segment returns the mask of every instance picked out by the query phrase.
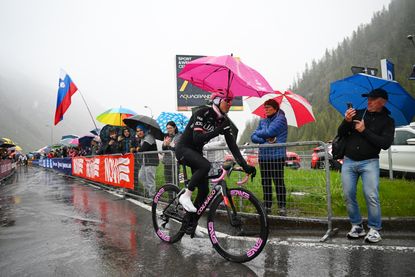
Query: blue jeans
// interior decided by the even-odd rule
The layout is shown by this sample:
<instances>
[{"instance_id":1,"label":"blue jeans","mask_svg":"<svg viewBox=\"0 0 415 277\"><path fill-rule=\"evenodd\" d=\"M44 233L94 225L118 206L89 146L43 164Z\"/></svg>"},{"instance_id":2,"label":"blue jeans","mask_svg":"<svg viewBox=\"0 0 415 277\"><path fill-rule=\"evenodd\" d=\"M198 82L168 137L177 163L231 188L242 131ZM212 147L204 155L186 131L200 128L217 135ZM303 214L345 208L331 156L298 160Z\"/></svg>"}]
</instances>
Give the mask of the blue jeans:
<instances>
[{"instance_id":1,"label":"blue jeans","mask_svg":"<svg viewBox=\"0 0 415 277\"><path fill-rule=\"evenodd\" d=\"M361 224L362 220L356 197L357 182L360 175L362 179L364 196L365 198L368 211L368 227L377 230L381 230L381 211L379 197L379 159L371 159L360 161L355 161L345 157L341 172L344 195L346 199L346 205L349 217L352 224Z\"/></svg>"}]
</instances>

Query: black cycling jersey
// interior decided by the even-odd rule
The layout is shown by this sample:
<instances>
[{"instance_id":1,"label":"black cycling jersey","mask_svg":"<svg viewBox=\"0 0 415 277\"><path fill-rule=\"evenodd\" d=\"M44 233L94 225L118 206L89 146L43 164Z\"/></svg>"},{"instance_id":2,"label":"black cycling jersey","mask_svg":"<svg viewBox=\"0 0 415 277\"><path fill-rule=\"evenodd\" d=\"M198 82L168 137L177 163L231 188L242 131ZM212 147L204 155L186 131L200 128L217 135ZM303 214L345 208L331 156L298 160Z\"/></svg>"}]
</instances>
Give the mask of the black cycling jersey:
<instances>
[{"instance_id":1,"label":"black cycling jersey","mask_svg":"<svg viewBox=\"0 0 415 277\"><path fill-rule=\"evenodd\" d=\"M219 117L212 107L208 107L201 108L192 115L186 127L176 148L190 148L200 153L202 153L203 146L209 142L213 138L221 134L223 134L229 148L238 164L242 166L246 166L246 162L243 158L236 143L236 140L229 128L223 129L224 121L229 120L225 116L219 119Z\"/></svg>"}]
</instances>

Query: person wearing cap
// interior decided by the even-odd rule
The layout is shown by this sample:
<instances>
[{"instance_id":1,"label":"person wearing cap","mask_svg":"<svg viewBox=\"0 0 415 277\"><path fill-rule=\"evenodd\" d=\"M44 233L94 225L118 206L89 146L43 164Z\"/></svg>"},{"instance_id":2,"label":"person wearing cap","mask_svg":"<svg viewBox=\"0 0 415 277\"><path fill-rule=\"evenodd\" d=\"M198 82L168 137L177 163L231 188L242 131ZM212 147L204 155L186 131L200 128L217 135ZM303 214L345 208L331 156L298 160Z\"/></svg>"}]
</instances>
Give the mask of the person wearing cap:
<instances>
[{"instance_id":1,"label":"person wearing cap","mask_svg":"<svg viewBox=\"0 0 415 277\"><path fill-rule=\"evenodd\" d=\"M143 201L147 204L151 203L151 199L152 199L156 191L156 187L155 180L156 169L159 163L159 159L157 151L157 147L155 139L146 125L139 124L136 127L137 146L135 150L139 153L138 158L138 162L140 167L139 172L138 178L144 186L148 198L150 198ZM152 151L154 153L144 153L148 151Z\"/></svg>"},{"instance_id":2,"label":"person wearing cap","mask_svg":"<svg viewBox=\"0 0 415 277\"><path fill-rule=\"evenodd\" d=\"M346 142L345 153L341 174L344 195L346 202L346 207L352 227L346 237L350 239L357 239L361 237L365 237L365 241L373 243L379 242L381 238L379 231L382 227L381 218L381 208L379 198L379 153L381 149L387 150L392 144L394 137L394 120L389 116L390 112L385 106L388 99L388 95L386 91L382 89L375 89L366 94L362 94L362 97L367 97L367 109L356 110L350 107L345 113L345 117L338 129L338 135L344 137ZM369 229L367 235L362 223L362 219L356 198L357 182L360 176L363 184L363 192L365 197L368 214L368 218L367 225Z\"/></svg>"},{"instance_id":3,"label":"person wearing cap","mask_svg":"<svg viewBox=\"0 0 415 277\"><path fill-rule=\"evenodd\" d=\"M271 214L273 188L272 190L272 183L274 183L276 190L278 209L278 214L282 216L286 216L286 189L284 179L284 168L286 156L286 147L260 147L259 151L258 160L260 166L261 176L261 181L263 192L264 205L267 212ZM260 121L258 126L251 136L252 142L264 145L268 145L278 143L286 143L288 134L287 120L284 111L279 108L278 102L273 99L269 99L264 102L264 108L266 117Z\"/></svg>"},{"instance_id":4,"label":"person wearing cap","mask_svg":"<svg viewBox=\"0 0 415 277\"><path fill-rule=\"evenodd\" d=\"M184 231L188 234L193 235L197 227L197 223L195 214L209 193L209 189L207 176L211 168L211 164L203 155L203 146L213 138L223 134L227 144L236 161L241 165L244 171L255 176L256 168L251 166L243 159L230 128L230 121L227 116L232 103L233 98L230 92L218 92L211 95L212 105L201 108L194 113L190 119L176 147L176 156L179 161L184 163L191 168L192 176L189 181L186 191L179 197L179 201L187 212L185 220L189 223L188 228ZM198 190L194 204L191 199L193 191L197 188Z\"/></svg>"}]
</instances>

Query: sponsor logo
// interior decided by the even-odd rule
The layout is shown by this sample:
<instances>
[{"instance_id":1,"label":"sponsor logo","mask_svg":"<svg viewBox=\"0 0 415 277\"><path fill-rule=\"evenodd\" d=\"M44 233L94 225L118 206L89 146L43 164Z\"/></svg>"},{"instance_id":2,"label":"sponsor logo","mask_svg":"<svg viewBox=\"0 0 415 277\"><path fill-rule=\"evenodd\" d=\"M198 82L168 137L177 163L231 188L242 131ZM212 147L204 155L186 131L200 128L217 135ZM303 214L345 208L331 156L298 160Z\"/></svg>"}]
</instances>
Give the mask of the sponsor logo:
<instances>
[{"instance_id":1,"label":"sponsor logo","mask_svg":"<svg viewBox=\"0 0 415 277\"><path fill-rule=\"evenodd\" d=\"M76 174L83 174L83 166L84 162L83 158L73 158L73 173Z\"/></svg>"},{"instance_id":2,"label":"sponsor logo","mask_svg":"<svg viewBox=\"0 0 415 277\"><path fill-rule=\"evenodd\" d=\"M105 181L120 184L121 181L130 182L129 175L130 171L129 169L130 159L128 158L121 158L123 157L117 158L108 157L104 159L105 173Z\"/></svg>"},{"instance_id":3,"label":"sponsor logo","mask_svg":"<svg viewBox=\"0 0 415 277\"><path fill-rule=\"evenodd\" d=\"M100 160L98 159L93 158L91 159L85 159L86 165L86 176L89 178L99 177L99 168Z\"/></svg>"},{"instance_id":4,"label":"sponsor logo","mask_svg":"<svg viewBox=\"0 0 415 277\"><path fill-rule=\"evenodd\" d=\"M164 188L160 189L159 191L155 196L153 201L154 203L158 203L159 200L163 192L165 191Z\"/></svg>"},{"instance_id":5,"label":"sponsor logo","mask_svg":"<svg viewBox=\"0 0 415 277\"><path fill-rule=\"evenodd\" d=\"M260 238L259 238L254 246L254 247L249 250L248 249L247 256L249 257L253 256L259 249L261 246L263 242L264 241Z\"/></svg>"},{"instance_id":6,"label":"sponsor logo","mask_svg":"<svg viewBox=\"0 0 415 277\"><path fill-rule=\"evenodd\" d=\"M157 235L163 240L168 242L169 240L170 242L170 236L169 236L165 234L159 229L157 232Z\"/></svg>"},{"instance_id":7,"label":"sponsor logo","mask_svg":"<svg viewBox=\"0 0 415 277\"><path fill-rule=\"evenodd\" d=\"M217 244L218 242L217 238L215 234L213 223L214 222L209 222L208 225L208 229L211 240L213 244Z\"/></svg>"},{"instance_id":8,"label":"sponsor logo","mask_svg":"<svg viewBox=\"0 0 415 277\"><path fill-rule=\"evenodd\" d=\"M209 195L197 212L198 215L200 215L206 207L210 201L216 193L216 191L214 188Z\"/></svg>"},{"instance_id":9,"label":"sponsor logo","mask_svg":"<svg viewBox=\"0 0 415 277\"><path fill-rule=\"evenodd\" d=\"M232 190L231 193L232 196L240 196L245 199L249 199L250 198L249 194L243 191L237 190Z\"/></svg>"}]
</instances>

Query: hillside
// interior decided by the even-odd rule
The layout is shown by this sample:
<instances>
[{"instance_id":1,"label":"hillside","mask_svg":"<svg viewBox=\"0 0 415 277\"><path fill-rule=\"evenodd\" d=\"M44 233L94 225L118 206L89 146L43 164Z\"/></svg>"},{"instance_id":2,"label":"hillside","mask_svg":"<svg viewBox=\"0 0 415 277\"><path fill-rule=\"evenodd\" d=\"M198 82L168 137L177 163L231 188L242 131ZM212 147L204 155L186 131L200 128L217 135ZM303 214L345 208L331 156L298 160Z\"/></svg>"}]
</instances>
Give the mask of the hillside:
<instances>
[{"instance_id":1,"label":"hillside","mask_svg":"<svg viewBox=\"0 0 415 277\"><path fill-rule=\"evenodd\" d=\"M72 105L63 118L65 119L51 129L56 103L57 88L47 87L38 83L29 77L20 73L12 72L2 67L0 75L0 93L1 97L0 106L0 137L6 137L10 138L17 143L27 152L38 149L46 145L50 144L51 140L55 143L59 141L62 135L70 133L82 135L87 133L94 128L91 120L80 95L75 94L72 98ZM89 105L93 111L102 111L105 110L96 103L90 101Z\"/></svg>"},{"instance_id":2,"label":"hillside","mask_svg":"<svg viewBox=\"0 0 415 277\"><path fill-rule=\"evenodd\" d=\"M375 14L369 24L360 26L351 36L346 38L338 44L337 48L330 50L326 50L324 57L317 61L312 61L311 65L306 65L306 69L298 80L292 85L291 90L307 98L313 106L313 111L317 121L299 128L289 127L289 141L300 141L319 140L326 141L333 138L342 118L340 114L327 103L330 90L330 83L337 80L352 75L350 68L354 66L361 66L378 68L379 72L377 76L381 76L380 69L380 60L386 58L394 63L396 80L413 96L415 96L415 81L407 80L415 63L415 46L406 38L410 34L415 34L415 20L413 16L415 12L415 0L393 0L388 8ZM246 124L246 128L241 136L240 142L249 140L250 135L257 124L253 121Z\"/></svg>"}]
</instances>

